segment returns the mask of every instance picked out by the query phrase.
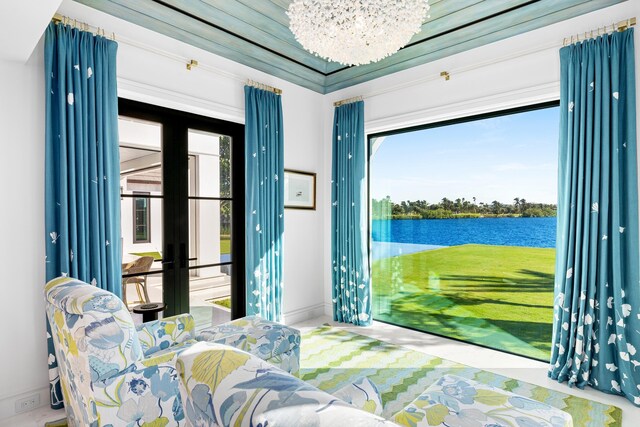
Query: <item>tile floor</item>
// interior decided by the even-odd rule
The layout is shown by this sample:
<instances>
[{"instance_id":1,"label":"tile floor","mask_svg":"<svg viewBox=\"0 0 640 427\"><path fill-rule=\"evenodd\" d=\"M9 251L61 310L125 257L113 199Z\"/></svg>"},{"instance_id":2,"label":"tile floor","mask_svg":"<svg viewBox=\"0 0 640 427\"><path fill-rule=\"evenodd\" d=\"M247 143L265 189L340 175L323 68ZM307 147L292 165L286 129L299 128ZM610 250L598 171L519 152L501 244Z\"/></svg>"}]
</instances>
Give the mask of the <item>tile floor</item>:
<instances>
[{"instance_id":1,"label":"tile floor","mask_svg":"<svg viewBox=\"0 0 640 427\"><path fill-rule=\"evenodd\" d=\"M310 329L326 323L349 331L407 347L419 351L489 371L581 397L620 407L623 411L623 427L640 427L640 410L622 397L609 395L593 390L570 389L565 385L547 379L547 364L516 356L455 341L402 328L378 322L374 322L372 326L364 328L335 323L328 317L320 317L292 325L303 332ZM46 407L41 407L31 412L0 421L0 427L42 427L46 421L51 421L64 417L63 411L54 411Z\"/></svg>"}]
</instances>

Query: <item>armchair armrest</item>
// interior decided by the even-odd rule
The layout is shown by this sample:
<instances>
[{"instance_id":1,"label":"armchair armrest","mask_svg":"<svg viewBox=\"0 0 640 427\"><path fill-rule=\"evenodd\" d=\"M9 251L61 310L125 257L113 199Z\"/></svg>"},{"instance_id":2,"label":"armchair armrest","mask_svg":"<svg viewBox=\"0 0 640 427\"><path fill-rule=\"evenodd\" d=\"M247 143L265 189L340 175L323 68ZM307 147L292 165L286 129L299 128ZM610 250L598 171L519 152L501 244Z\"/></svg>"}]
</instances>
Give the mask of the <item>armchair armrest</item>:
<instances>
[{"instance_id":1,"label":"armchair armrest","mask_svg":"<svg viewBox=\"0 0 640 427\"><path fill-rule=\"evenodd\" d=\"M191 314L182 314L170 317L154 321L143 323L137 326L138 337L146 358L157 352L182 343L195 338L195 323Z\"/></svg>"}]
</instances>

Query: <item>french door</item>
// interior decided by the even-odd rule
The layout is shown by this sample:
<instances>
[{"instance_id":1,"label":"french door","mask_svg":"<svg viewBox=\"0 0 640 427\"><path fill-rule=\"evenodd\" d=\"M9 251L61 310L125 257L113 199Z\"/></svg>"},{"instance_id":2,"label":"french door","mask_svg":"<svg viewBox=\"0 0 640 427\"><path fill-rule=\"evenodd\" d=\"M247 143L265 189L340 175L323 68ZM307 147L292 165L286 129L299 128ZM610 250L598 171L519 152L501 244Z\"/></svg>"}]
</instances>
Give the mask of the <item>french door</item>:
<instances>
[{"instance_id":1,"label":"french door","mask_svg":"<svg viewBox=\"0 0 640 427\"><path fill-rule=\"evenodd\" d=\"M164 316L192 312L199 328L244 316L245 310L244 249L244 125L238 124L120 98L119 105L122 252L123 278L123 298L130 308L145 302L164 302L167 306Z\"/></svg>"}]
</instances>

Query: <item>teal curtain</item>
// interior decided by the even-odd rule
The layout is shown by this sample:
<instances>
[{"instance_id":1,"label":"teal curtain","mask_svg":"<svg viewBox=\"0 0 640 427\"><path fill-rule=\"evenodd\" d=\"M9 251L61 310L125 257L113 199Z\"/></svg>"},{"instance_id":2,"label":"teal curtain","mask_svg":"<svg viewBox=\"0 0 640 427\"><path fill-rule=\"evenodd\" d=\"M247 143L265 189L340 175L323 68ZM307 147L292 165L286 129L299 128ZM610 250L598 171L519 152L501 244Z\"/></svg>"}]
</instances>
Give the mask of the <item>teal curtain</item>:
<instances>
[{"instance_id":1,"label":"teal curtain","mask_svg":"<svg viewBox=\"0 0 640 427\"><path fill-rule=\"evenodd\" d=\"M119 296L121 292L121 257L120 226L118 120L116 81L116 42L68 26L52 24L46 29L45 46L46 125L45 130L45 209L46 277L47 281L59 276L70 276L110 291ZM63 406L51 333L47 323L50 379L51 404L54 409Z\"/></svg>"},{"instance_id":2,"label":"teal curtain","mask_svg":"<svg viewBox=\"0 0 640 427\"><path fill-rule=\"evenodd\" d=\"M558 222L553 343L549 377L582 388L587 385L607 393L624 395L636 405L640 405L640 304L638 233L638 209L635 84L633 29L564 47L560 52L561 77Z\"/></svg>"},{"instance_id":3,"label":"teal curtain","mask_svg":"<svg viewBox=\"0 0 640 427\"><path fill-rule=\"evenodd\" d=\"M284 159L283 121L281 96L273 92L245 85L246 202L245 210L246 226L246 309L248 315L257 315L270 321L280 321L282 313L282 273L284 218Z\"/></svg>"},{"instance_id":4,"label":"teal curtain","mask_svg":"<svg viewBox=\"0 0 640 427\"><path fill-rule=\"evenodd\" d=\"M335 321L365 326L371 323L371 309L368 249L368 203L366 173L366 152L364 128L364 102L358 101L336 107L334 114L332 168L332 242L332 289L333 317Z\"/></svg>"}]
</instances>

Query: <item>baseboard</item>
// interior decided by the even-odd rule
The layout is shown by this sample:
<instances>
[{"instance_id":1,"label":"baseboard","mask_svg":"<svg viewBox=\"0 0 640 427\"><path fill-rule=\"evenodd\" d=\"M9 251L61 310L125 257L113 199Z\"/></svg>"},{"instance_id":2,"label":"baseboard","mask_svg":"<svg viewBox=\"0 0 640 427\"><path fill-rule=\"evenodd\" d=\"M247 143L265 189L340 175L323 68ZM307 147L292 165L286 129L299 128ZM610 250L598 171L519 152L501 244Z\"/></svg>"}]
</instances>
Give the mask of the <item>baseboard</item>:
<instances>
[{"instance_id":1,"label":"baseboard","mask_svg":"<svg viewBox=\"0 0 640 427\"><path fill-rule=\"evenodd\" d=\"M329 303L324 303L323 306L324 315L331 317L333 316L333 305Z\"/></svg>"},{"instance_id":2,"label":"baseboard","mask_svg":"<svg viewBox=\"0 0 640 427\"><path fill-rule=\"evenodd\" d=\"M289 325L305 321L314 318L318 317L323 316L325 311L324 304L318 304L314 305L295 310L290 311L283 314L284 322Z\"/></svg>"},{"instance_id":3,"label":"baseboard","mask_svg":"<svg viewBox=\"0 0 640 427\"><path fill-rule=\"evenodd\" d=\"M2 425L2 420L12 417L18 414L24 414L41 407L49 405L50 394L48 386L43 388L37 389L16 395L0 399L0 425ZM28 411L20 412L16 412L16 401L25 398L33 396L34 395L38 395L40 400L39 404L35 406Z\"/></svg>"}]
</instances>

